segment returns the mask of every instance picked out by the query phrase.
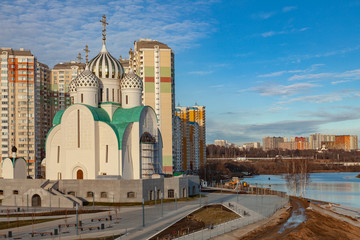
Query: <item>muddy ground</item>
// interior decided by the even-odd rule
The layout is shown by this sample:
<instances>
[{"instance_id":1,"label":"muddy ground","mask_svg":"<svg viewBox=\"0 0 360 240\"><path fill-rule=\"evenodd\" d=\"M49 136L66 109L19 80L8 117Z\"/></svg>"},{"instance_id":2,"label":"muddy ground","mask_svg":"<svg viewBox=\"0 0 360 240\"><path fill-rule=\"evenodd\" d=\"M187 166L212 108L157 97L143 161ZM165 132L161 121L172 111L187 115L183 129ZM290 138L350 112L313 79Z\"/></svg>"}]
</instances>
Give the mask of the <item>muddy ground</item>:
<instances>
[{"instance_id":1,"label":"muddy ground","mask_svg":"<svg viewBox=\"0 0 360 240\"><path fill-rule=\"evenodd\" d=\"M308 200L291 197L290 200L292 210L287 213L285 213L277 219L260 228L256 229L240 239L248 240L271 239L309 240L315 240L313 239L322 240L340 239L344 240L347 239L351 240L356 239L360 239L360 228L332 217L322 214L307 208L309 204Z\"/></svg>"},{"instance_id":2,"label":"muddy ground","mask_svg":"<svg viewBox=\"0 0 360 240\"><path fill-rule=\"evenodd\" d=\"M182 236L192 232L197 231L206 227L211 227L212 225L216 225L225 222L230 221L239 217L240 216L227 208L221 205L208 205L190 214L183 219L177 222L157 235L150 239L152 240L163 239L171 239L175 237Z\"/></svg>"}]
</instances>

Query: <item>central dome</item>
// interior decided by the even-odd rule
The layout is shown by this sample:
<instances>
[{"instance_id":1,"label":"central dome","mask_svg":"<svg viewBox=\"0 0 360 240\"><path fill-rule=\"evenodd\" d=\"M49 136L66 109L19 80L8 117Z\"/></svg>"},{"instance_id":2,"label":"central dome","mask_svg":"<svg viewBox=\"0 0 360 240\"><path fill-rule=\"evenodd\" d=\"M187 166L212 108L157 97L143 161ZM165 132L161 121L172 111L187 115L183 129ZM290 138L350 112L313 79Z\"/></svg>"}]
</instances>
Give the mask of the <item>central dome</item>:
<instances>
[{"instance_id":1,"label":"central dome","mask_svg":"<svg viewBox=\"0 0 360 240\"><path fill-rule=\"evenodd\" d=\"M99 78L107 78L118 79L122 79L124 75L124 69L121 63L108 52L104 44L102 49L100 53L94 58L89 62L89 69Z\"/></svg>"}]
</instances>

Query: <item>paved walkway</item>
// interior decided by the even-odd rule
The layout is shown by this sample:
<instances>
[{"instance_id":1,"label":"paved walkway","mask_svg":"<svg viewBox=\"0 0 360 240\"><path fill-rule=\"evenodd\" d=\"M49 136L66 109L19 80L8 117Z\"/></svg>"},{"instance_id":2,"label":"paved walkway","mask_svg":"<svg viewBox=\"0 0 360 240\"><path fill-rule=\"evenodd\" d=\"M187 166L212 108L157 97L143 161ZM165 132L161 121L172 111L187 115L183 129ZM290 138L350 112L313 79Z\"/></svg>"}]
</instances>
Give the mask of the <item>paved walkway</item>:
<instances>
[{"instance_id":1,"label":"paved walkway","mask_svg":"<svg viewBox=\"0 0 360 240\"><path fill-rule=\"evenodd\" d=\"M130 207L125 207L117 208L117 215L114 208L104 212L88 214L81 214L79 218L85 228L94 227L100 227L104 223L104 230L94 230L84 229L84 231L77 230L79 235L76 235L76 228L72 226L66 229L62 227L58 236L37 236L33 238L29 235L34 228L34 232L50 232L54 233L54 229L58 229L58 225L67 223L73 225L76 221L76 216L72 215L65 219L58 220L39 224L4 230L0 230L0 234L8 233L8 231L12 231L14 237L19 237L22 239L69 239L92 238L98 238L108 236L126 234L120 239L146 239L150 237L188 214L200 206L200 199L191 201L163 204L163 210L161 210L161 206L159 201L156 206L145 206L145 227L143 227L142 206ZM279 197L275 196L267 196L245 195L210 193L204 193L208 196L201 199L201 204L220 203L225 203L230 202L234 203L239 202L238 209L247 209L248 212L253 212L262 216L266 216L272 213L279 203ZM107 216L108 220L96 221L90 221L94 218L106 218ZM113 219L109 221L109 212ZM120 219L116 219L116 215ZM20 217L19 221L23 221ZM163 211L163 216L160 215Z\"/></svg>"}]
</instances>

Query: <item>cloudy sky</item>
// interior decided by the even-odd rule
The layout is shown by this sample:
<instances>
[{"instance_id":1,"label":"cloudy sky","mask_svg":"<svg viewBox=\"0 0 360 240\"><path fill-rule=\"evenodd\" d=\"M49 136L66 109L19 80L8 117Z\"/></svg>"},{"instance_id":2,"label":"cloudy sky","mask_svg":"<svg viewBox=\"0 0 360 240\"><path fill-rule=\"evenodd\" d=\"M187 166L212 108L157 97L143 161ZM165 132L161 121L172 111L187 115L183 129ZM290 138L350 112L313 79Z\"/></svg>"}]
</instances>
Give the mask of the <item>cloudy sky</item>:
<instances>
[{"instance_id":1,"label":"cloudy sky","mask_svg":"<svg viewBox=\"0 0 360 240\"><path fill-rule=\"evenodd\" d=\"M176 104L187 106L196 103L207 106L207 130L208 144L217 139L226 139L237 144L253 141L259 141L266 136L308 136L312 133L318 132L330 134L360 134L360 16L360 1L321 1L305 0L301 1L237 0L184 0L178 1L132 0L110 1L36 0L2 0L0 6L0 47L6 47L30 49L40 61L52 67L56 63L75 59L87 43L91 51L89 57L93 57L101 50L101 16L105 13L110 24L107 28L107 47L114 57L128 57L128 51L134 41L143 38L156 39L169 45L175 52L176 76Z\"/></svg>"}]
</instances>

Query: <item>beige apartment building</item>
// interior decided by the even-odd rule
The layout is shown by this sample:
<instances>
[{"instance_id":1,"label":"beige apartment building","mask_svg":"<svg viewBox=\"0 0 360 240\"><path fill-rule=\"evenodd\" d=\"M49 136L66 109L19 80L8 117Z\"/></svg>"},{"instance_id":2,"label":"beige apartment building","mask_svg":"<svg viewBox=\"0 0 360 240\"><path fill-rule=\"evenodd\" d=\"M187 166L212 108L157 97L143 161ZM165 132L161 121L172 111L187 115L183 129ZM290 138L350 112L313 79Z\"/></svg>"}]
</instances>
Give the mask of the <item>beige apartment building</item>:
<instances>
[{"instance_id":1,"label":"beige apartment building","mask_svg":"<svg viewBox=\"0 0 360 240\"><path fill-rule=\"evenodd\" d=\"M79 70L79 63L75 61L68 62L61 62L55 65L51 71L49 91L50 118L51 120L53 119L57 111L62 110L71 105L71 101L68 89L70 82L77 77ZM81 69L85 69L85 64L81 64L80 67Z\"/></svg>"},{"instance_id":2,"label":"beige apartment building","mask_svg":"<svg viewBox=\"0 0 360 240\"><path fill-rule=\"evenodd\" d=\"M175 105L175 76L174 53L170 47L158 41L149 39L142 39L134 42L134 49L129 51L129 68L131 68L143 79L143 96L142 100L144 105L152 106L158 118L158 126L161 130L163 142L163 172L169 174L173 174L174 143L173 139L174 127Z\"/></svg>"},{"instance_id":3,"label":"beige apartment building","mask_svg":"<svg viewBox=\"0 0 360 240\"><path fill-rule=\"evenodd\" d=\"M14 145L17 149L17 156L22 157L28 162L28 174L32 177L38 177L41 161L44 154L44 139L49 128L48 123L48 115L44 115L47 111L46 104L47 99L46 92L46 87L48 83L49 68L44 64L38 63L31 51L22 49L16 50L9 48L0 48L1 63L0 67L1 75L1 107L0 111L1 117L1 159L11 156L11 150Z\"/></svg>"}]
</instances>

